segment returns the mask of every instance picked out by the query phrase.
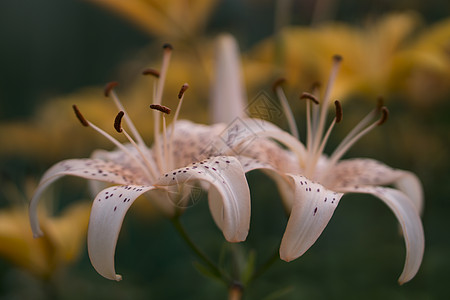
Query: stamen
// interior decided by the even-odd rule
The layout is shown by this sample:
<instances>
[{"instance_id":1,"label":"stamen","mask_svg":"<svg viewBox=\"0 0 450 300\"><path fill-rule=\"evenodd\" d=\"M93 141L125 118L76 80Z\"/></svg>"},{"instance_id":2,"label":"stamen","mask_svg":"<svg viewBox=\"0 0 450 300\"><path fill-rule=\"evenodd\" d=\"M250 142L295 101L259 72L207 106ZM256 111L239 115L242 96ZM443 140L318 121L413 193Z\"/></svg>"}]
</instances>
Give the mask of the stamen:
<instances>
[{"instance_id":1,"label":"stamen","mask_svg":"<svg viewBox=\"0 0 450 300\"><path fill-rule=\"evenodd\" d=\"M163 91L167 72L170 61L171 55L173 48L170 44L164 44L162 49L164 49L162 62L159 79L158 80L154 98L154 104L161 105ZM161 151L161 147L159 139L157 138L160 130L160 114L155 111L154 114L154 129L155 145L156 149L155 153L156 161L161 172L163 168L163 157Z\"/></svg>"},{"instance_id":2,"label":"stamen","mask_svg":"<svg viewBox=\"0 0 450 300\"><path fill-rule=\"evenodd\" d=\"M109 97L111 92L115 87L119 85L119 83L114 81L115 82L110 82L105 85L104 92L105 97Z\"/></svg>"},{"instance_id":3,"label":"stamen","mask_svg":"<svg viewBox=\"0 0 450 300\"><path fill-rule=\"evenodd\" d=\"M273 83L272 88L272 89L276 94L276 89L280 86L282 85L287 81L285 77L284 79L283 77L278 79Z\"/></svg>"},{"instance_id":4,"label":"stamen","mask_svg":"<svg viewBox=\"0 0 450 300\"><path fill-rule=\"evenodd\" d=\"M172 121L172 130L170 134L168 148L169 153L171 154L172 152L173 137L174 135L176 123L178 118L179 114L183 101L186 90L190 87L189 86L186 82L181 88L178 94L179 102L176 109L174 117ZM169 167L170 169L174 168L173 163L174 159L170 156Z\"/></svg>"},{"instance_id":5,"label":"stamen","mask_svg":"<svg viewBox=\"0 0 450 300\"><path fill-rule=\"evenodd\" d=\"M157 110L161 112L166 114L170 114L171 113L171 109L165 106L158 104L151 104L150 107L152 109Z\"/></svg>"},{"instance_id":6,"label":"stamen","mask_svg":"<svg viewBox=\"0 0 450 300\"><path fill-rule=\"evenodd\" d=\"M343 59L341 55L337 54L336 53L333 57L333 61L336 63L340 63Z\"/></svg>"},{"instance_id":7,"label":"stamen","mask_svg":"<svg viewBox=\"0 0 450 300\"><path fill-rule=\"evenodd\" d=\"M76 105L74 105L72 106L76 116L83 126L88 127L89 127L89 123L83 116Z\"/></svg>"},{"instance_id":8,"label":"stamen","mask_svg":"<svg viewBox=\"0 0 450 300\"><path fill-rule=\"evenodd\" d=\"M304 92L300 95L300 99L307 99L312 101L316 104L318 105L319 104L319 100L312 94L310 93Z\"/></svg>"},{"instance_id":9,"label":"stamen","mask_svg":"<svg viewBox=\"0 0 450 300\"><path fill-rule=\"evenodd\" d=\"M342 57L339 55L333 55L333 64L328 81L323 99L319 120L317 131L314 133L315 137L314 145L314 149L317 149L319 141L322 137L326 120L326 114L329 101L331 95L331 91L333 86L340 66L340 62L342 61Z\"/></svg>"},{"instance_id":10,"label":"stamen","mask_svg":"<svg viewBox=\"0 0 450 300\"><path fill-rule=\"evenodd\" d=\"M160 76L160 72L154 69L148 68L143 71L142 72L143 75L151 75L157 78L161 77Z\"/></svg>"},{"instance_id":11,"label":"stamen","mask_svg":"<svg viewBox=\"0 0 450 300\"><path fill-rule=\"evenodd\" d=\"M189 87L189 86L186 82L181 88L178 94L178 99L181 99L183 96L185 92Z\"/></svg>"},{"instance_id":12,"label":"stamen","mask_svg":"<svg viewBox=\"0 0 450 300\"><path fill-rule=\"evenodd\" d=\"M123 130L121 126L122 117L124 116L124 112L122 111L120 111L117 115L114 122L114 126L115 130L119 133L122 133Z\"/></svg>"},{"instance_id":13,"label":"stamen","mask_svg":"<svg viewBox=\"0 0 450 300\"><path fill-rule=\"evenodd\" d=\"M169 51L173 50L173 46L169 43L165 43L164 45L163 43L163 49L166 50L171 50Z\"/></svg>"},{"instance_id":14,"label":"stamen","mask_svg":"<svg viewBox=\"0 0 450 300\"><path fill-rule=\"evenodd\" d=\"M386 122L387 120L389 115L389 111L388 111L387 107L383 106L382 108L381 106L381 111L382 115L378 122L377 123L378 127L379 126Z\"/></svg>"},{"instance_id":15,"label":"stamen","mask_svg":"<svg viewBox=\"0 0 450 300\"><path fill-rule=\"evenodd\" d=\"M158 178L158 174L154 166L147 158L142 151L142 150L136 143L128 133L123 129L121 125L121 121L124 115L124 111L120 111L117 115L114 122L114 126L115 130L119 133L123 133L129 141L136 149L140 155L144 163L147 167L154 179Z\"/></svg>"},{"instance_id":16,"label":"stamen","mask_svg":"<svg viewBox=\"0 0 450 300\"><path fill-rule=\"evenodd\" d=\"M128 115L117 95L114 90L114 88L119 84L116 82L111 82L107 84L106 83L105 92L105 96L107 97L111 97L119 111L123 111L124 115L125 121L134 137L137 141L138 145L143 149L147 149L145 143L131 120Z\"/></svg>"},{"instance_id":17,"label":"stamen","mask_svg":"<svg viewBox=\"0 0 450 300\"><path fill-rule=\"evenodd\" d=\"M76 105L73 105L73 110L74 108L75 113L84 126L86 126L90 127L102 135L110 141L117 147L130 157L136 164L138 166L139 166L146 175L149 180L151 181L155 179L149 172L150 169L145 168L145 167L138 159L135 154L131 153L126 147L106 132L87 120L82 116ZM140 153L141 155L145 162L145 157L143 156L141 152Z\"/></svg>"},{"instance_id":18,"label":"stamen","mask_svg":"<svg viewBox=\"0 0 450 300\"><path fill-rule=\"evenodd\" d=\"M299 135L294 116L290 107L288 101L284 92L281 85L286 80L282 78L276 81L273 85L275 91L280 102L286 117L292 135L298 139L299 139Z\"/></svg>"},{"instance_id":19,"label":"stamen","mask_svg":"<svg viewBox=\"0 0 450 300\"><path fill-rule=\"evenodd\" d=\"M317 150L312 150L314 154L313 153L312 157L307 166L306 173L307 175L312 176L316 165L318 161L322 155L323 152L327 142L335 125L335 124L339 123L342 119L343 114L342 107L339 101L337 100L334 102L336 111L336 115L324 136Z\"/></svg>"},{"instance_id":20,"label":"stamen","mask_svg":"<svg viewBox=\"0 0 450 300\"><path fill-rule=\"evenodd\" d=\"M166 119L164 114L162 115L163 125L163 140L164 158L165 166L163 171L165 172L168 170L169 166L169 152L168 148L169 146L167 142L167 134Z\"/></svg>"},{"instance_id":21,"label":"stamen","mask_svg":"<svg viewBox=\"0 0 450 300\"><path fill-rule=\"evenodd\" d=\"M337 100L333 103L335 104L336 116L336 123L338 123L342 120L343 114L342 107L339 101Z\"/></svg>"},{"instance_id":22,"label":"stamen","mask_svg":"<svg viewBox=\"0 0 450 300\"><path fill-rule=\"evenodd\" d=\"M361 138L372 130L376 127L382 124L387 120L388 116L388 110L384 105L381 109L382 116L376 121L364 129L357 133L353 133L354 130L343 140L330 157L328 169L332 167L348 150L352 146ZM360 123L356 126L359 127ZM369 115L373 114L371 112ZM352 134L351 138L350 134Z\"/></svg>"}]
</instances>

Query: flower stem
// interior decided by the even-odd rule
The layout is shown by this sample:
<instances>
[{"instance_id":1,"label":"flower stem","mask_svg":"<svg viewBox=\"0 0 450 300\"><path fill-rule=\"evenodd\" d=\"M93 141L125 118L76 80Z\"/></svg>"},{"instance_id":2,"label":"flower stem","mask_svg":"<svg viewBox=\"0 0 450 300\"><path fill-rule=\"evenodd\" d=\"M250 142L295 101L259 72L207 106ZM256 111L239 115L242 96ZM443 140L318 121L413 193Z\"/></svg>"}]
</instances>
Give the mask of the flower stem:
<instances>
[{"instance_id":1,"label":"flower stem","mask_svg":"<svg viewBox=\"0 0 450 300\"><path fill-rule=\"evenodd\" d=\"M228 300L238 300L242 299L242 295L243 289L242 285L238 283L234 284L232 284L229 289L228 296Z\"/></svg>"},{"instance_id":2,"label":"flower stem","mask_svg":"<svg viewBox=\"0 0 450 300\"><path fill-rule=\"evenodd\" d=\"M279 255L278 250L277 250L269 257L267 261L256 270L251 277L248 282L249 284L253 281L259 277L264 273L279 259Z\"/></svg>"},{"instance_id":3,"label":"flower stem","mask_svg":"<svg viewBox=\"0 0 450 300\"><path fill-rule=\"evenodd\" d=\"M180 217L176 216L173 218L171 218L172 223L180 235L186 243L191 249L208 267L213 274L219 278L226 284L228 284L228 281L225 276L212 260L207 257L196 245L189 236L188 234L181 223L179 218Z\"/></svg>"}]
</instances>

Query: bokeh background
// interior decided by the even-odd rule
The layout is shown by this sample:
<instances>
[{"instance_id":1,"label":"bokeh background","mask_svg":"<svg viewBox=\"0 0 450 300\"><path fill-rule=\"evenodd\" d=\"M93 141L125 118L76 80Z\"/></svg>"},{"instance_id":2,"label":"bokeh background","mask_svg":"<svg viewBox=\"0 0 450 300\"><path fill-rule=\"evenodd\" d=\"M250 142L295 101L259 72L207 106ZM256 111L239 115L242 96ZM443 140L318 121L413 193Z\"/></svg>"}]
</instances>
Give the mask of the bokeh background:
<instances>
[{"instance_id":1,"label":"bokeh background","mask_svg":"<svg viewBox=\"0 0 450 300\"><path fill-rule=\"evenodd\" d=\"M146 67L160 64L162 42L171 42L175 48L166 91L168 105L173 104L180 85L186 81L191 84L181 117L208 123L207 109L213 58L214 38L222 32L229 32L237 37L243 56L248 98L252 100L263 90L270 94L271 81L282 75L288 78L287 90L299 125L303 128L303 108L295 99L316 80L325 82L331 54L343 51L342 81L338 96L344 103L344 123L336 129L330 142L329 152L355 123L374 107L378 96L383 96L391 114L388 122L367 136L348 153L347 157L372 157L396 168L411 170L418 175L424 186L426 206L423 216L426 241L425 255L420 271L411 282L399 287L396 281L403 267L405 247L393 214L378 199L359 195L345 196L326 229L315 245L302 257L290 263L279 261L245 292L246 299L446 299L450 267L449 203L450 85L450 4L441 0L416 1L319 1L324 8L318 10L316 1L281 1L289 8L284 10L274 1L191 1L202 9L183 10L186 1L167 1L182 8L153 25L139 19L144 12L124 13L125 9L106 5L115 1L2 0L0 4L0 236L0 299L104 299L193 299L226 298L226 287L200 274L194 267L195 258L168 222L150 207L131 211L124 224L116 253L117 270L125 277L121 283L111 282L98 275L89 263L83 237L85 211L51 226L65 229L61 235L74 242L66 252L61 237L36 244L30 239L23 210L40 176L52 164L64 158L88 156L96 147L112 148L100 138L82 128L72 116L71 104L78 104L87 117L106 128L111 128L114 108L102 95L102 86L113 79L121 82L119 92L147 139L151 138L151 114L143 109L151 102L151 86L138 74ZM238 247L245 253L257 251L256 263L262 263L278 246L287 221L274 184L261 174L253 173L248 176L253 198L251 230L247 241ZM205 201L200 201L181 218L195 241L212 257L217 259L227 246L211 218ZM64 178L46 198L49 213L59 215L75 202L88 203L90 196L84 180ZM394 13L406 16L400 21L387 22L385 28L376 27L379 21ZM147 0L142 3L157 3L155 11L164 12L163 2ZM290 25L310 33L288 33ZM391 46L386 56L376 57L385 47ZM375 76L368 66L375 60ZM380 65L376 59L390 63L388 67ZM282 118L276 121L281 127L286 125ZM350 33L348 28L361 31Z\"/></svg>"}]
</instances>

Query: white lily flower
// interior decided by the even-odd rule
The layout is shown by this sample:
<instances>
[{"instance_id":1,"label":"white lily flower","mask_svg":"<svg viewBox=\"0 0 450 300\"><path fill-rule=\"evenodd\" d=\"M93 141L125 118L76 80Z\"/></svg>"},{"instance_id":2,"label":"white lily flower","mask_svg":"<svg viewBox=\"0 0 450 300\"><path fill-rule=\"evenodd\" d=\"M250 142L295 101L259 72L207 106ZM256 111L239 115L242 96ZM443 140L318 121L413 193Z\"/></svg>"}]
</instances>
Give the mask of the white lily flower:
<instances>
[{"instance_id":1,"label":"white lily flower","mask_svg":"<svg viewBox=\"0 0 450 300\"><path fill-rule=\"evenodd\" d=\"M93 202L91 212L88 233L88 252L92 264L99 274L111 280L121 280L121 276L115 273L114 255L118 237L125 215L130 207L138 197L144 194L149 195L151 200L162 206L170 216L181 210L188 199L188 194L197 182L205 183L201 186L209 189L209 202L215 220L228 242L239 242L245 240L249 229L250 213L250 196L243 168L236 158L228 156L209 157L202 151L219 127L199 125L186 121L177 121L178 113L187 85L183 85L179 95L180 101L171 126L166 129L165 116L171 110L161 105L162 93L165 75L170 57L171 48L166 46L161 73L149 69L144 73L156 75L159 79L155 92L154 104L150 107L154 109L155 145L151 149L147 147L123 107L113 89L116 83L109 84L105 90L105 94L113 99L120 111L116 118L114 126L117 131L125 135L130 143L125 145L120 143L113 137L84 118L75 105L75 113L83 125L92 128L115 144L118 149L112 152L98 150L88 159L70 159L57 163L44 174L30 204L29 212L32 230L35 237L42 236L37 213L37 206L42 194L47 187L63 176L69 175L112 184L98 193ZM121 127L122 117L126 122L131 135ZM163 119L162 133L160 133L161 115Z\"/></svg>"},{"instance_id":2,"label":"white lily flower","mask_svg":"<svg viewBox=\"0 0 450 300\"><path fill-rule=\"evenodd\" d=\"M306 99L307 111L307 135L306 146L300 142L294 119L280 84L275 85L275 90L287 117L292 136L269 122L257 119L247 119L237 118L224 133L216 146L223 153L238 154L246 172L256 169L261 169L268 173L277 183L282 197L290 216L280 247L280 258L286 261L294 260L304 254L316 241L330 220L342 196L346 193L363 193L373 195L381 200L393 211L401 226L406 244L406 258L404 268L398 282L402 284L412 279L420 267L424 250L424 234L420 216L423 205L423 191L419 179L411 172L394 169L372 159L341 159L348 149L363 136L385 121L389 115L387 109L380 106L363 119L348 135L330 156L326 156L323 151L334 125L342 119L342 109L340 103L336 101L336 116L326 131L325 126L331 89L338 70L341 58L337 56L323 99L320 103L314 94L304 93L301 98ZM380 114L380 119L373 121Z\"/></svg>"}]
</instances>

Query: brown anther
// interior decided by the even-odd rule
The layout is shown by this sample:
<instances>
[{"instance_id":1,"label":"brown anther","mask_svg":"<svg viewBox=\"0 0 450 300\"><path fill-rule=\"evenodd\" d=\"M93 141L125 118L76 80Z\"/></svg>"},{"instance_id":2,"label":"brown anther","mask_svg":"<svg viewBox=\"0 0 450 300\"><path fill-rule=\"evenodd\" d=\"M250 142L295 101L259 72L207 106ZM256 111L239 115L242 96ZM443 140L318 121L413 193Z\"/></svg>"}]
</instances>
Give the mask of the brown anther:
<instances>
[{"instance_id":1,"label":"brown anther","mask_svg":"<svg viewBox=\"0 0 450 300\"><path fill-rule=\"evenodd\" d=\"M173 50L173 46L169 43L165 43L164 45L163 43L163 49L166 50L171 50L169 51Z\"/></svg>"},{"instance_id":2,"label":"brown anther","mask_svg":"<svg viewBox=\"0 0 450 300\"><path fill-rule=\"evenodd\" d=\"M181 99L183 96L185 92L189 87L190 86L186 83L184 84L183 84L178 94L178 99Z\"/></svg>"},{"instance_id":3,"label":"brown anther","mask_svg":"<svg viewBox=\"0 0 450 300\"><path fill-rule=\"evenodd\" d=\"M383 106L382 108L381 106L381 111L382 115L377 123L378 126L381 125L387 121L389 115L389 111L388 111L387 107Z\"/></svg>"},{"instance_id":4,"label":"brown anther","mask_svg":"<svg viewBox=\"0 0 450 300\"><path fill-rule=\"evenodd\" d=\"M120 111L115 118L114 125L115 130L119 133L121 133L123 130L121 126L121 122L124 115L124 112L122 111Z\"/></svg>"},{"instance_id":5,"label":"brown anther","mask_svg":"<svg viewBox=\"0 0 450 300\"><path fill-rule=\"evenodd\" d=\"M272 88L272 90L275 92L277 88L283 84L287 81L285 77L284 79L283 77L278 79L273 83Z\"/></svg>"},{"instance_id":6,"label":"brown anther","mask_svg":"<svg viewBox=\"0 0 450 300\"><path fill-rule=\"evenodd\" d=\"M333 61L336 63L338 63L342 61L343 59L344 58L340 55L338 54L334 54L336 55L333 55Z\"/></svg>"},{"instance_id":7,"label":"brown anther","mask_svg":"<svg viewBox=\"0 0 450 300\"><path fill-rule=\"evenodd\" d=\"M171 110L171 109L165 106L157 104L151 104L150 107L152 109L157 110L161 112L166 114L170 114Z\"/></svg>"},{"instance_id":8,"label":"brown anther","mask_svg":"<svg viewBox=\"0 0 450 300\"><path fill-rule=\"evenodd\" d=\"M336 123L338 123L342 120L343 114L342 106L341 105L340 101L336 100L334 103L335 105L336 121Z\"/></svg>"},{"instance_id":9,"label":"brown anther","mask_svg":"<svg viewBox=\"0 0 450 300\"><path fill-rule=\"evenodd\" d=\"M154 69L148 68L142 71L143 76L144 75L151 75L157 78L159 78L160 74L160 72Z\"/></svg>"},{"instance_id":10,"label":"brown anther","mask_svg":"<svg viewBox=\"0 0 450 300\"><path fill-rule=\"evenodd\" d=\"M314 103L318 105L319 103L318 99L312 94L310 93L304 92L300 95L300 99L305 99L313 101Z\"/></svg>"},{"instance_id":11,"label":"brown anther","mask_svg":"<svg viewBox=\"0 0 450 300\"><path fill-rule=\"evenodd\" d=\"M76 105L74 105L72 106L76 116L83 126L88 127L89 125L88 121L83 117L83 116Z\"/></svg>"},{"instance_id":12,"label":"brown anther","mask_svg":"<svg viewBox=\"0 0 450 300\"><path fill-rule=\"evenodd\" d=\"M111 92L115 87L119 85L119 83L115 81L111 82L110 82L105 85L104 92L105 97L109 97L109 96Z\"/></svg>"}]
</instances>

